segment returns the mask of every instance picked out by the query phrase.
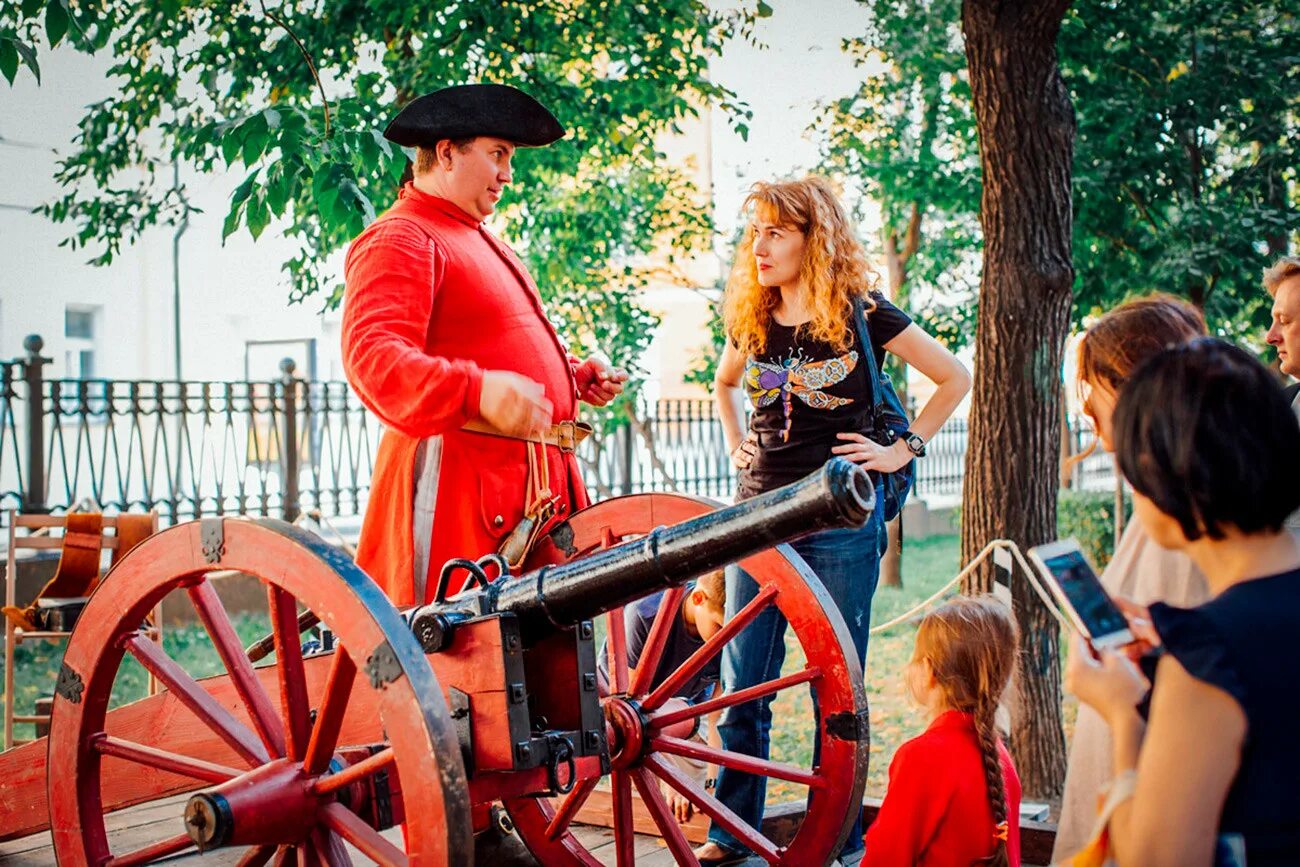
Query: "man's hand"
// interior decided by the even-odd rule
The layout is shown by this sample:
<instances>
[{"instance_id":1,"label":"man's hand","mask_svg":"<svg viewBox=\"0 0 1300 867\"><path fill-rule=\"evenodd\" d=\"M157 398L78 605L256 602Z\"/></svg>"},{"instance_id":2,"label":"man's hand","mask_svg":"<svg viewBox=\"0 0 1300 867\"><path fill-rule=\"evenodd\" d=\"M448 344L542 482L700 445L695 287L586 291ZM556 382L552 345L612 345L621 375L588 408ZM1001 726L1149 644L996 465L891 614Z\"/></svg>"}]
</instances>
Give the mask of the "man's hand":
<instances>
[{"instance_id":1,"label":"man's hand","mask_svg":"<svg viewBox=\"0 0 1300 867\"><path fill-rule=\"evenodd\" d=\"M678 822L684 824L690 821L694 813L694 806L690 800L665 784L661 783L661 793L667 801L671 811Z\"/></svg>"},{"instance_id":2,"label":"man's hand","mask_svg":"<svg viewBox=\"0 0 1300 867\"><path fill-rule=\"evenodd\" d=\"M479 409L481 418L503 433L513 437L526 438L537 438L551 425L553 408L549 400L545 397L544 388L541 384L516 373L504 371L486 371L483 376Z\"/></svg>"},{"instance_id":3,"label":"man's hand","mask_svg":"<svg viewBox=\"0 0 1300 867\"><path fill-rule=\"evenodd\" d=\"M612 368L600 358L592 357L583 362L574 370L579 399L594 406L605 406L617 397L623 390L624 384L628 379L628 374L624 370Z\"/></svg>"}]
</instances>

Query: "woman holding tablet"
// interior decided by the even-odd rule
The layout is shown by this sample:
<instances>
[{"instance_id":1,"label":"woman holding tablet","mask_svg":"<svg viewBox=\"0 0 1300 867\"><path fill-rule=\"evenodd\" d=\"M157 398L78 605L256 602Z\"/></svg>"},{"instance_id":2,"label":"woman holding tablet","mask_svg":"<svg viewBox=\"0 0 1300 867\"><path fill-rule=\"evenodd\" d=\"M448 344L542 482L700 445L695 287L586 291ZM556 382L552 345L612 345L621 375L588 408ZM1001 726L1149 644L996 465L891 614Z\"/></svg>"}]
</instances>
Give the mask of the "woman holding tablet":
<instances>
[{"instance_id":1,"label":"woman holding tablet","mask_svg":"<svg viewBox=\"0 0 1300 867\"><path fill-rule=\"evenodd\" d=\"M1286 517L1300 505L1300 426L1269 371L1243 350L1221 341L1204 338L1156 354L1134 374L1119 396L1111 427L1122 471L1134 489L1135 515L1157 545L1186 552L1205 574L1212 598L1193 609L1153 603L1148 614L1163 653L1144 658L1145 677L1119 651L1092 651L1077 637L1066 673L1069 687L1108 722L1114 741L1112 798L1121 801L1109 823L1111 849L1120 866L1246 865L1265 867L1300 864L1300 801L1294 790L1300 775L1300 750L1295 749L1295 725L1300 716L1300 693L1278 679L1278 667L1294 657L1296 636L1300 634L1300 544L1282 528Z\"/></svg>"},{"instance_id":2,"label":"woman holding tablet","mask_svg":"<svg viewBox=\"0 0 1300 867\"><path fill-rule=\"evenodd\" d=\"M1091 417L1100 446L1113 453L1112 416L1119 393L1137 366L1170 345L1187 342L1207 333L1202 315L1192 305L1168 295L1156 294L1129 301L1102 316L1085 334L1078 348L1079 389L1085 412ZM1159 600L1184 607L1199 604L1208 596L1204 576L1185 553L1163 549L1152 541L1138 521L1129 521L1112 558L1100 579L1109 596L1146 606ZM1054 863L1078 851L1087 843L1096 821L1098 794L1110 779L1111 747L1106 723L1088 706L1080 706L1070 749L1066 780L1053 855Z\"/></svg>"}]
</instances>

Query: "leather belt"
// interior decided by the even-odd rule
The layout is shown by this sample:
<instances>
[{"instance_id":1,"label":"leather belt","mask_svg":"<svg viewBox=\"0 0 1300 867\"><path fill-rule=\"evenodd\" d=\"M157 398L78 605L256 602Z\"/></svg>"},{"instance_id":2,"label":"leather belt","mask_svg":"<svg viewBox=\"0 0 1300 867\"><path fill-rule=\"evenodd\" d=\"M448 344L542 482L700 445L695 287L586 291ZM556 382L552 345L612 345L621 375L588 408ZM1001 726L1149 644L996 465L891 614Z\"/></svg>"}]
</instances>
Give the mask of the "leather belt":
<instances>
[{"instance_id":1,"label":"leather belt","mask_svg":"<svg viewBox=\"0 0 1300 867\"><path fill-rule=\"evenodd\" d=\"M564 452L573 452L582 441L592 433L592 427L586 423L575 421L563 421L552 425L539 437L519 437L500 431L484 420L478 419L464 423L461 429L470 432L556 446Z\"/></svg>"}]
</instances>

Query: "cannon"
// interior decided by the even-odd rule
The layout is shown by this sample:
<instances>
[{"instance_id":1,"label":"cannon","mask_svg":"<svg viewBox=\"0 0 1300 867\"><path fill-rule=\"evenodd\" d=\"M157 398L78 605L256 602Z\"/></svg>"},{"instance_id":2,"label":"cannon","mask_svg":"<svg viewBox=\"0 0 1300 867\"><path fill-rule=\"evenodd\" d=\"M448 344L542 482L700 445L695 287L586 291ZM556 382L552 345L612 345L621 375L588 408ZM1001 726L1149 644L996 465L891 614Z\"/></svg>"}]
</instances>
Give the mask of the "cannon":
<instances>
[{"instance_id":1,"label":"cannon","mask_svg":"<svg viewBox=\"0 0 1300 867\"><path fill-rule=\"evenodd\" d=\"M169 528L139 545L100 582L70 638L58 677L48 738L0 754L0 840L49 829L61 865L135 865L168 859L186 851L238 850L241 863L349 864L354 853L374 863L447 867L473 864L473 812L500 801L527 848L546 867L603 863L573 834L572 819L604 780L614 808L614 856L619 867L635 863L631 797L635 788L678 864L698 864L659 787L676 789L772 865L825 865L838 850L861 803L868 758L868 714L861 669L841 616L817 579L785 542L825 528L863 525L874 506L872 485L863 471L839 458L798 483L733 506L671 493L612 498L573 515L542 539L519 576L487 574L491 560L450 562L433 603L401 613L347 557L303 529L272 519L206 518ZM819 763L757 758L706 747L688 738L705 714L748 701L771 699L799 689L816 691ZM671 696L734 636L770 608L785 616L804 663L775 680L693 705ZM737 560L756 578L759 593L665 681L650 683L689 579ZM743 821L667 759L685 755L792 785L807 794L807 811L792 839L779 844ZM188 598L225 669L202 679L187 671L141 631L149 612L172 592ZM257 577L266 588L274 664L253 665L208 574L228 569ZM113 811L189 791L172 835L130 852L111 852L104 818ZM663 597L638 666L629 672L620 606L662 589ZM129 656L166 687L162 693L108 711L114 680ZM609 687L597 677L597 616L608 613ZM303 626L318 619L331 634L330 651L304 647ZM472 579L450 597L445 589L459 570Z\"/></svg>"}]
</instances>

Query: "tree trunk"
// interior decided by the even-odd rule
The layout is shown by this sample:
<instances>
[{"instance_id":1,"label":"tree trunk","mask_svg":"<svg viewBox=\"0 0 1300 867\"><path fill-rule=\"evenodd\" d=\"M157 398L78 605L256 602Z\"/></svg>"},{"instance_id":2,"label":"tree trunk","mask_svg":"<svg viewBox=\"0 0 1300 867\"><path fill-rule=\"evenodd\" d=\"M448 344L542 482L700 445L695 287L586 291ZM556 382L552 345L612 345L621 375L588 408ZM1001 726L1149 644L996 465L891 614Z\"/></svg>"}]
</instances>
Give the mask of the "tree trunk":
<instances>
[{"instance_id":1,"label":"tree trunk","mask_svg":"<svg viewBox=\"0 0 1300 867\"><path fill-rule=\"evenodd\" d=\"M1009 538L1024 547L1055 539L1059 427L1060 374L1071 298L1071 167L1075 122L1069 94L1060 76L1055 43L1069 0L963 0L962 21L980 148L982 175L981 220L984 250L977 328L970 440L963 491L962 558L969 561L992 538ZM1057 624L1025 582L1014 582L1013 597L1021 632L1018 712L1014 713L1011 745L1025 792L1039 798L1060 792L1065 769ZM992 565L970 576L967 591L988 591L993 579Z\"/></svg>"},{"instance_id":2,"label":"tree trunk","mask_svg":"<svg viewBox=\"0 0 1300 867\"><path fill-rule=\"evenodd\" d=\"M899 249L897 233L893 227L887 228L885 240L885 254L891 301L901 307L905 307L904 290L907 279L910 260L916 253L919 246L921 215L919 203L914 202L911 209L903 247ZM878 586L902 588L902 573L903 517L901 513L887 525L887 548L881 560ZM900 360L898 380L894 385L904 408L910 409L911 404L908 386L908 366Z\"/></svg>"}]
</instances>

